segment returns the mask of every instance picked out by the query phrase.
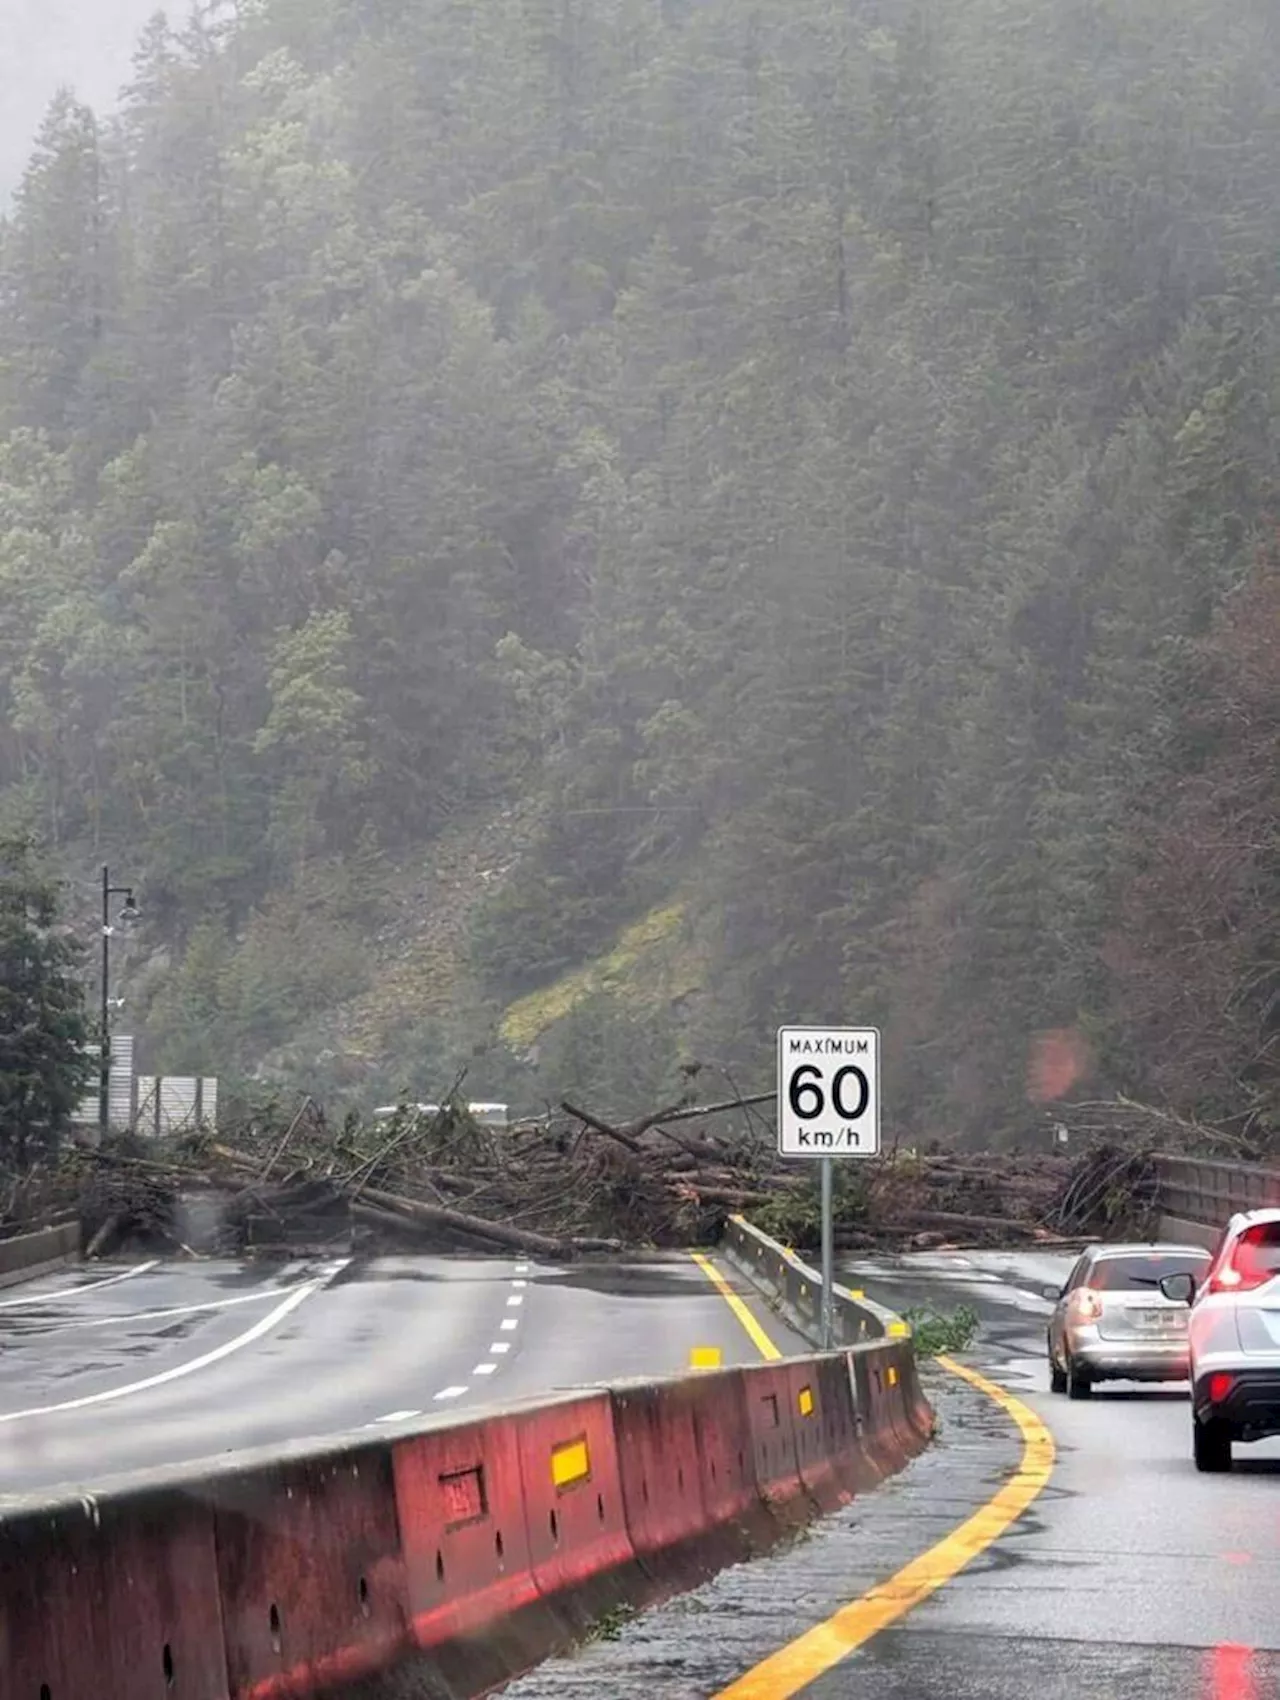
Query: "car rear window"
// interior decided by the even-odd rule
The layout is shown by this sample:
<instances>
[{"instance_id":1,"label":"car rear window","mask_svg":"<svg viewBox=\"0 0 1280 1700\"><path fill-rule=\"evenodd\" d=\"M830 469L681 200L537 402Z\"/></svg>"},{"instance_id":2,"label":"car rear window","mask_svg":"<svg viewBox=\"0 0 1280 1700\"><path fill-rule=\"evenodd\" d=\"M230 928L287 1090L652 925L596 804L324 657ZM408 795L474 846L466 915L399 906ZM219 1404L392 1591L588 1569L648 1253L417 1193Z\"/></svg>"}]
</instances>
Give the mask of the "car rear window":
<instances>
[{"instance_id":1,"label":"car rear window","mask_svg":"<svg viewBox=\"0 0 1280 1700\"><path fill-rule=\"evenodd\" d=\"M1175 1273L1191 1273L1200 1276L1209 1260L1209 1252L1200 1252L1143 1254L1103 1259L1097 1263L1089 1278L1088 1285L1095 1290L1114 1291L1152 1290L1157 1288L1160 1280ZM1280 1258L1280 1244L1276 1255Z\"/></svg>"}]
</instances>

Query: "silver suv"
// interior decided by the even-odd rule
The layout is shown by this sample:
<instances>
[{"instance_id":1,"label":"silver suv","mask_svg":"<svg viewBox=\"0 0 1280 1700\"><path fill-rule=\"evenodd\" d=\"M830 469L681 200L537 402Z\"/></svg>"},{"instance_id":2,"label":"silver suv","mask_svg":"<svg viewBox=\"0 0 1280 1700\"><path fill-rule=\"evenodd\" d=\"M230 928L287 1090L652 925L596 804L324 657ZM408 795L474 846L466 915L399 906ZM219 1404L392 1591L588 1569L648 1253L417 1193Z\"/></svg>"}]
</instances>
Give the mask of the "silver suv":
<instances>
[{"instance_id":1,"label":"silver suv","mask_svg":"<svg viewBox=\"0 0 1280 1700\"><path fill-rule=\"evenodd\" d=\"M1174 1272L1160 1283L1165 1297L1190 1305L1188 1334L1194 1459L1198 1470L1218 1472L1231 1469L1233 1441L1251 1442L1280 1434L1280 1208L1240 1213L1232 1217L1204 1273Z\"/></svg>"},{"instance_id":2,"label":"silver suv","mask_svg":"<svg viewBox=\"0 0 1280 1700\"><path fill-rule=\"evenodd\" d=\"M1186 1308L1161 1290L1165 1278L1179 1274L1204 1275L1210 1253L1197 1246L1156 1243L1090 1246L1082 1253L1060 1293L1048 1326L1048 1353L1051 1389L1077 1399L1089 1396L1096 1382L1115 1379L1150 1381L1186 1380L1188 1368Z\"/></svg>"}]
</instances>

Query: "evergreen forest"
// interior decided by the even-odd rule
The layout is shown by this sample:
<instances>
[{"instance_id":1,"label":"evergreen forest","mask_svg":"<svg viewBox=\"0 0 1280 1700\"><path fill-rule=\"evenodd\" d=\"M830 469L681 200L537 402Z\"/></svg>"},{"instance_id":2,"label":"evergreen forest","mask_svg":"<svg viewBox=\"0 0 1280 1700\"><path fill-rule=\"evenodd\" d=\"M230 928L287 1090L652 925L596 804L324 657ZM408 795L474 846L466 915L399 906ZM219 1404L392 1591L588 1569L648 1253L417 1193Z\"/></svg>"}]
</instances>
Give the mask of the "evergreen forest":
<instances>
[{"instance_id":1,"label":"evergreen forest","mask_svg":"<svg viewBox=\"0 0 1280 1700\"><path fill-rule=\"evenodd\" d=\"M1272 0L225 0L147 25L119 111L96 114L65 89L47 112L0 236L0 837L35 836L81 896L88 937L101 862L138 886L145 920L120 969L153 1068L378 1098L442 1092L464 1064L473 1095L644 1108L699 1065L767 1087L778 1022L846 1021L883 1030L886 1124L906 1137L998 1145L1034 1133L1052 1096L1123 1093L1267 1144L1280 1136L1280 42ZM1058 1032L1074 1061L1057 1087L1036 1088L1035 1047Z\"/></svg>"}]
</instances>

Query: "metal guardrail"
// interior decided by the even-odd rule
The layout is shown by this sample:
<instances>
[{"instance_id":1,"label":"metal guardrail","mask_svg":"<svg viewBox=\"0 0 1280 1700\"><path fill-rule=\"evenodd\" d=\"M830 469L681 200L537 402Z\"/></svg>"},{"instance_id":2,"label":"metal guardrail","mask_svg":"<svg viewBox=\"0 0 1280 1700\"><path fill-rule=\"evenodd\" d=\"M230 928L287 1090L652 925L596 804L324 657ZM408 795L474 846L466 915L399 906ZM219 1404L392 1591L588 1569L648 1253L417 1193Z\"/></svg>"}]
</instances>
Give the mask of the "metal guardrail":
<instances>
[{"instance_id":1,"label":"metal guardrail","mask_svg":"<svg viewBox=\"0 0 1280 1700\"><path fill-rule=\"evenodd\" d=\"M1161 1154L1154 1156L1159 1207L1166 1215L1215 1228L1223 1227L1232 1214L1240 1211L1280 1206L1280 1171L1259 1165Z\"/></svg>"}]
</instances>

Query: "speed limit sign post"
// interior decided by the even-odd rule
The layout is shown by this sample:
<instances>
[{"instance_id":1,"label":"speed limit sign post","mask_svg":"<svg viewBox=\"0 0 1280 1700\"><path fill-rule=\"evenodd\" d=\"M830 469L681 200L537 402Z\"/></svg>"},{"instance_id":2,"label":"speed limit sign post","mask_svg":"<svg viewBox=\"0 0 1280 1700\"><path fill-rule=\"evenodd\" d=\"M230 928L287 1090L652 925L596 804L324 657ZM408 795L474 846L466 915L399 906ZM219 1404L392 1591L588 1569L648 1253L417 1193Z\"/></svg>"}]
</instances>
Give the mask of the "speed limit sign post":
<instances>
[{"instance_id":1,"label":"speed limit sign post","mask_svg":"<svg viewBox=\"0 0 1280 1700\"><path fill-rule=\"evenodd\" d=\"M816 1158L821 1160L822 1303L822 1346L832 1349L833 1243L833 1158L877 1157L880 1153L879 1030L872 1028L783 1027L777 1034L777 1126L779 1154L789 1158Z\"/></svg>"}]
</instances>

